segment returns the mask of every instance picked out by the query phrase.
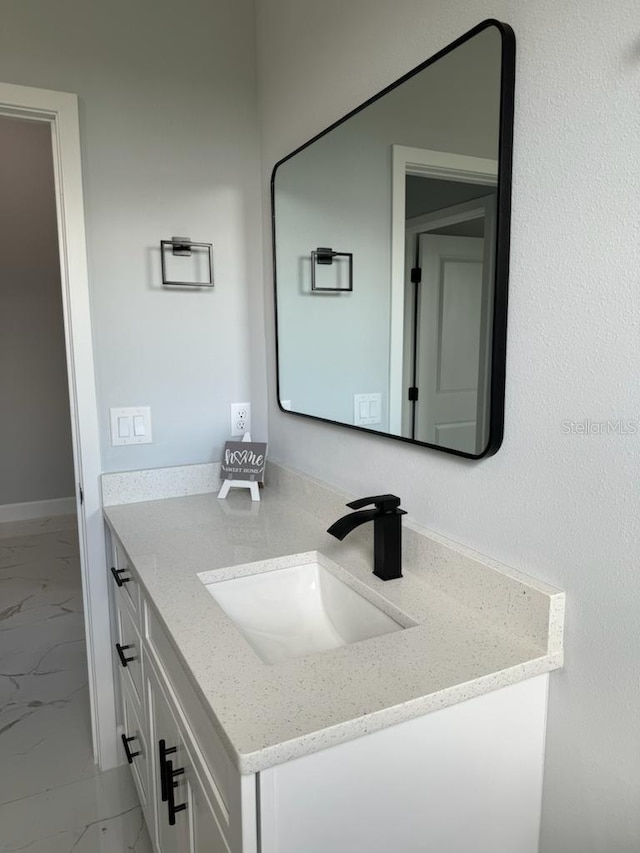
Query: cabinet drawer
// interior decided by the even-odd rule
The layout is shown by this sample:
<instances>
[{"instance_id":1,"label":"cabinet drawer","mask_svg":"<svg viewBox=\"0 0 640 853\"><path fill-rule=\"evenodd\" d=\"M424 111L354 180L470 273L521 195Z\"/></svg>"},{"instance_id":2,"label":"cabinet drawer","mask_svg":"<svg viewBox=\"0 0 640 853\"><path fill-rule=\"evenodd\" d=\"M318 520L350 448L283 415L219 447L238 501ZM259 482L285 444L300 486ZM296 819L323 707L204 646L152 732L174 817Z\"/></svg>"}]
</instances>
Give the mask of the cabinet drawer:
<instances>
[{"instance_id":1,"label":"cabinet drawer","mask_svg":"<svg viewBox=\"0 0 640 853\"><path fill-rule=\"evenodd\" d=\"M185 665L178 657L173 646L152 607L147 603L145 607L145 627L148 649L159 672L170 685L179 701L179 705L185 723L189 728L203 764L212 781L213 791L227 814L236 798L234 793L240 788L240 775L231 762L221 739L203 708L202 703L184 670Z\"/></svg>"},{"instance_id":2,"label":"cabinet drawer","mask_svg":"<svg viewBox=\"0 0 640 853\"><path fill-rule=\"evenodd\" d=\"M121 675L122 682L127 686L137 705L137 712L142 716L143 706L142 645L138 632L128 608L118 595L116 602L117 639L114 650L116 663Z\"/></svg>"},{"instance_id":3,"label":"cabinet drawer","mask_svg":"<svg viewBox=\"0 0 640 853\"><path fill-rule=\"evenodd\" d=\"M115 538L112 538L113 565L110 573L114 584L117 588L116 600L121 600L128 606L134 622L139 630L141 625L140 588L135 572L130 568L123 550Z\"/></svg>"}]
</instances>

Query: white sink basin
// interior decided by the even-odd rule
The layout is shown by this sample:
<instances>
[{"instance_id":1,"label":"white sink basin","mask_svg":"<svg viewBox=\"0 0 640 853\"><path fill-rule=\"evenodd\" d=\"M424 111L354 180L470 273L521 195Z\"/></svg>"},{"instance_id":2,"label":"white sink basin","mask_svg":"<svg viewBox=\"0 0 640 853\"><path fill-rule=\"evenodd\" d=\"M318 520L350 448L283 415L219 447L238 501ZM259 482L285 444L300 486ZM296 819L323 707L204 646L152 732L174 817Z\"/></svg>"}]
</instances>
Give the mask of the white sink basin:
<instances>
[{"instance_id":1,"label":"white sink basin","mask_svg":"<svg viewBox=\"0 0 640 853\"><path fill-rule=\"evenodd\" d=\"M413 624L406 616L401 624L353 588L358 582L333 562L317 552L302 554L233 568L242 575L215 582L216 571L198 575L207 589L264 662L271 664L327 650L403 629ZM385 604L385 609L393 611L393 606ZM401 620L404 615L395 613ZM376 593L367 592L372 598Z\"/></svg>"}]
</instances>

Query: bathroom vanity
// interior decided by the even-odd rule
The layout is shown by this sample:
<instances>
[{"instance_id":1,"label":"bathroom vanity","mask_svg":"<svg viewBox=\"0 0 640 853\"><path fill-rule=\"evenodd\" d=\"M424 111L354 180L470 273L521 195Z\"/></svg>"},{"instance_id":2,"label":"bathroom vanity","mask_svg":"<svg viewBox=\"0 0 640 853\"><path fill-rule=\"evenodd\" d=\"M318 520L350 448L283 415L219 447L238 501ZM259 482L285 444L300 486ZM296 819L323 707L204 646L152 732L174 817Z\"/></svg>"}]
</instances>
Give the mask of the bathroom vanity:
<instances>
[{"instance_id":1,"label":"bathroom vanity","mask_svg":"<svg viewBox=\"0 0 640 853\"><path fill-rule=\"evenodd\" d=\"M269 466L264 497L258 504L237 493L218 501L213 490L193 487L198 471L141 472L103 477L103 495L111 549L113 640L123 757L129 760L153 842L160 853L538 853L548 674L562 664L563 594L404 520L401 562L399 499L388 494L349 504L361 512L345 520L345 495L274 464ZM278 400L282 411L472 459L496 453L503 431L515 53L515 36L507 23L484 21L279 161L271 174ZM373 530L353 526L376 516L375 576Z\"/></svg>"},{"instance_id":2,"label":"bathroom vanity","mask_svg":"<svg viewBox=\"0 0 640 853\"><path fill-rule=\"evenodd\" d=\"M340 544L324 531L343 512L345 498L319 483L271 464L262 502L256 506L240 493L220 502L212 493L105 507L111 547L114 665L118 672L122 757L129 760L151 837L161 853L200 851L243 853L419 853L426 851L536 853L538 845L548 672L561 666L564 594L405 522L403 578L385 583L372 575L372 536L365 526ZM212 593L216 583L274 573L317 557L332 575L395 622L396 629L344 645L268 662Z\"/></svg>"}]
</instances>

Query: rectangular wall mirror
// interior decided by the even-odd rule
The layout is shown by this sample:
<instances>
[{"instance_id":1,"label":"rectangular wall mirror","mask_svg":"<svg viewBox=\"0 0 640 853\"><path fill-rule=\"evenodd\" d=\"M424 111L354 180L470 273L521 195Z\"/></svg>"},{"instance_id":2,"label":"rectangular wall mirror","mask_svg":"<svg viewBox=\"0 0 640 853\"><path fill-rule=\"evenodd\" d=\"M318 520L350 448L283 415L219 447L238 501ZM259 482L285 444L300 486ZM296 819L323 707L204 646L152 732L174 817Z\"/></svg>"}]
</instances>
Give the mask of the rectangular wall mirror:
<instances>
[{"instance_id":1,"label":"rectangular wall mirror","mask_svg":"<svg viewBox=\"0 0 640 853\"><path fill-rule=\"evenodd\" d=\"M503 425L515 57L515 39L511 27L491 19L482 23L276 164L272 177L272 201L278 385L278 402L284 411L378 434L475 459L495 453L502 441Z\"/></svg>"}]
</instances>

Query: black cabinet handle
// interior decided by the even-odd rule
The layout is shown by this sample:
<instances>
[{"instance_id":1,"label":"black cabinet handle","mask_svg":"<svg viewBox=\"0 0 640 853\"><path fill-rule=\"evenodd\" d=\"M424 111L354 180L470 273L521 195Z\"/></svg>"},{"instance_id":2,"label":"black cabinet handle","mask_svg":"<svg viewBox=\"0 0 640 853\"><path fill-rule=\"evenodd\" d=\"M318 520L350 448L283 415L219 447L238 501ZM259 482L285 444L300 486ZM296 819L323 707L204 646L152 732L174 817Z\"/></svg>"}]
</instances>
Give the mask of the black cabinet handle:
<instances>
[{"instance_id":1,"label":"black cabinet handle","mask_svg":"<svg viewBox=\"0 0 640 853\"><path fill-rule=\"evenodd\" d=\"M135 648L132 644L121 645L120 643L116 643L115 647L123 667L127 667L128 663L136 660L136 656L128 657L125 654L125 650Z\"/></svg>"},{"instance_id":2,"label":"black cabinet handle","mask_svg":"<svg viewBox=\"0 0 640 853\"><path fill-rule=\"evenodd\" d=\"M140 751L132 752L129 747L129 743L137 739L137 736L126 737L123 733L121 737L127 759L129 764L133 764L133 759L141 754Z\"/></svg>"},{"instance_id":3,"label":"black cabinet handle","mask_svg":"<svg viewBox=\"0 0 640 853\"><path fill-rule=\"evenodd\" d=\"M130 577L124 578L119 576L128 570L126 568L118 569L112 566L111 568L111 572L113 576L118 587L122 587L126 583L130 582L131 578Z\"/></svg>"},{"instance_id":4,"label":"black cabinet handle","mask_svg":"<svg viewBox=\"0 0 640 853\"><path fill-rule=\"evenodd\" d=\"M178 786L178 782L174 782L174 777L185 773L184 768L173 769L173 764L171 760L166 760L166 778L168 809L168 822L171 826L175 825L175 817L177 813L187 809L186 802L175 806L174 793L174 789Z\"/></svg>"},{"instance_id":5,"label":"black cabinet handle","mask_svg":"<svg viewBox=\"0 0 640 853\"><path fill-rule=\"evenodd\" d=\"M166 802L168 798L167 787L167 778L166 774L167 770L167 760L166 756L177 752L177 747L166 748L166 743L164 739L159 739L159 749L160 780L161 784L161 801Z\"/></svg>"}]
</instances>

